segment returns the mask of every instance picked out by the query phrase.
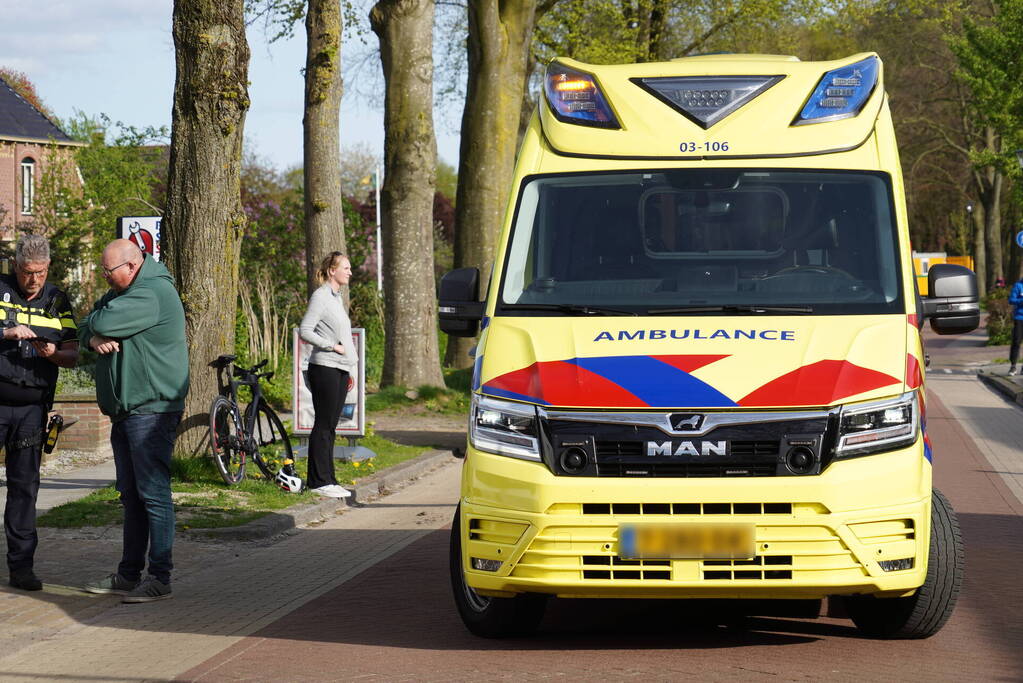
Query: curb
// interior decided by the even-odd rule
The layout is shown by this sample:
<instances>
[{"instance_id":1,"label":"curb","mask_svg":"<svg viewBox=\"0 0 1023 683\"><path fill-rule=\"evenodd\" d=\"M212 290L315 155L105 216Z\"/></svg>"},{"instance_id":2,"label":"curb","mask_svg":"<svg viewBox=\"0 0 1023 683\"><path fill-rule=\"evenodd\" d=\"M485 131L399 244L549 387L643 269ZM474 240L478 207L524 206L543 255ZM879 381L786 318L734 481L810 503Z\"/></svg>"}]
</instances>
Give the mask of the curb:
<instances>
[{"instance_id":1,"label":"curb","mask_svg":"<svg viewBox=\"0 0 1023 683\"><path fill-rule=\"evenodd\" d=\"M978 378L985 384L1011 401L1019 405L1023 405L1023 387L1003 375L990 374L982 371L978 373Z\"/></svg>"},{"instance_id":2,"label":"curb","mask_svg":"<svg viewBox=\"0 0 1023 683\"><path fill-rule=\"evenodd\" d=\"M324 498L317 502L297 505L267 515L240 526L208 529L191 529L183 533L191 535L226 540L249 541L269 538L306 524L321 520L344 508L359 505L403 486L436 468L455 460L450 451L431 451L362 479L352 486L345 486L353 495L346 499Z\"/></svg>"}]
</instances>

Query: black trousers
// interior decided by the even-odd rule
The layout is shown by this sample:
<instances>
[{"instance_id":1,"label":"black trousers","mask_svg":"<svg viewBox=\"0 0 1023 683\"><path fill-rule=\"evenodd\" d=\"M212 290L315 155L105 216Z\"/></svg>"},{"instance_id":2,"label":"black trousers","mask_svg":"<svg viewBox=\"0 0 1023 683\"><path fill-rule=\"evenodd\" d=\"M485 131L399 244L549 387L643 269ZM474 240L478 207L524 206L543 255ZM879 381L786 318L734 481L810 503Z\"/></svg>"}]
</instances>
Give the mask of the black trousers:
<instances>
[{"instance_id":1,"label":"black trousers","mask_svg":"<svg viewBox=\"0 0 1023 683\"><path fill-rule=\"evenodd\" d=\"M10 571L32 567L38 540L36 525L36 503L40 480L40 469L45 410L41 404L20 406L10 406L0 405L0 441L3 445L6 457L7 497L4 515L4 526L7 544L7 561Z\"/></svg>"},{"instance_id":2,"label":"black trousers","mask_svg":"<svg viewBox=\"0 0 1023 683\"><path fill-rule=\"evenodd\" d=\"M314 423L309 439L307 487L316 488L337 483L334 470L333 457L333 449L335 437L335 429L340 417L348 387L349 373L339 369L310 363L307 374L315 413Z\"/></svg>"},{"instance_id":3,"label":"black trousers","mask_svg":"<svg viewBox=\"0 0 1023 683\"><path fill-rule=\"evenodd\" d=\"M1015 319L1014 322L1009 355L1010 364L1014 366L1017 364L1021 343L1023 340L1023 320Z\"/></svg>"}]
</instances>

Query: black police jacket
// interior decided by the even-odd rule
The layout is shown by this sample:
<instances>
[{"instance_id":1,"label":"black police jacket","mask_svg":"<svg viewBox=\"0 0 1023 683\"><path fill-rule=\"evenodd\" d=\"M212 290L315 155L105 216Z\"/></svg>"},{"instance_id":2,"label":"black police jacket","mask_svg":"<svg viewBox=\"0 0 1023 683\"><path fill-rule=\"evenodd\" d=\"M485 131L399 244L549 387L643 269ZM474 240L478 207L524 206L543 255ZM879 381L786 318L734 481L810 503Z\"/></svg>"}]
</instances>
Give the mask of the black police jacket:
<instances>
[{"instance_id":1,"label":"black police jacket","mask_svg":"<svg viewBox=\"0 0 1023 683\"><path fill-rule=\"evenodd\" d=\"M0 274L0 324L6 328L21 324L29 327L42 339L58 344L65 341L77 339L77 328L67 295L53 284L46 283L38 297L28 302L19 290L15 276ZM0 339L0 380L25 387L51 390L55 387L59 369L53 362L39 356L28 341Z\"/></svg>"}]
</instances>

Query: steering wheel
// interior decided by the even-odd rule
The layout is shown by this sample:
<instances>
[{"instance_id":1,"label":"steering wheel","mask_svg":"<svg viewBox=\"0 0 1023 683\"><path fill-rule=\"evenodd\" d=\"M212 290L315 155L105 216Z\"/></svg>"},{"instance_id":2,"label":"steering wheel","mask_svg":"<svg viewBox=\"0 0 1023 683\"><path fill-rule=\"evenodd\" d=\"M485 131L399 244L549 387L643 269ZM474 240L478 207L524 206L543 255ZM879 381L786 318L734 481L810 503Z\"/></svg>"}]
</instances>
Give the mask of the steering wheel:
<instances>
[{"instance_id":1,"label":"steering wheel","mask_svg":"<svg viewBox=\"0 0 1023 683\"><path fill-rule=\"evenodd\" d=\"M824 275L835 276L850 280L858 280L854 276L841 269L824 265L798 265L785 268L774 273L773 276L793 275L803 273L810 273L820 275Z\"/></svg>"}]
</instances>

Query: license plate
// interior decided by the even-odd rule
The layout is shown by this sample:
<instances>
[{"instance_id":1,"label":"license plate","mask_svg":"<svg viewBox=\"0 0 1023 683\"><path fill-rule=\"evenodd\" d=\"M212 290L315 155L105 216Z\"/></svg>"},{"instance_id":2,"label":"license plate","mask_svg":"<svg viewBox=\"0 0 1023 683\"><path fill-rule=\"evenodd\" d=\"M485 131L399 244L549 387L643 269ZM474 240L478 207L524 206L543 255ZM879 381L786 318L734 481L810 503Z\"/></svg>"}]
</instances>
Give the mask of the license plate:
<instances>
[{"instance_id":1,"label":"license plate","mask_svg":"<svg viewBox=\"0 0 1023 683\"><path fill-rule=\"evenodd\" d=\"M755 524L681 524L663 525L641 524L640 525L619 525L619 556L626 559L749 559L755 557Z\"/></svg>"}]
</instances>

